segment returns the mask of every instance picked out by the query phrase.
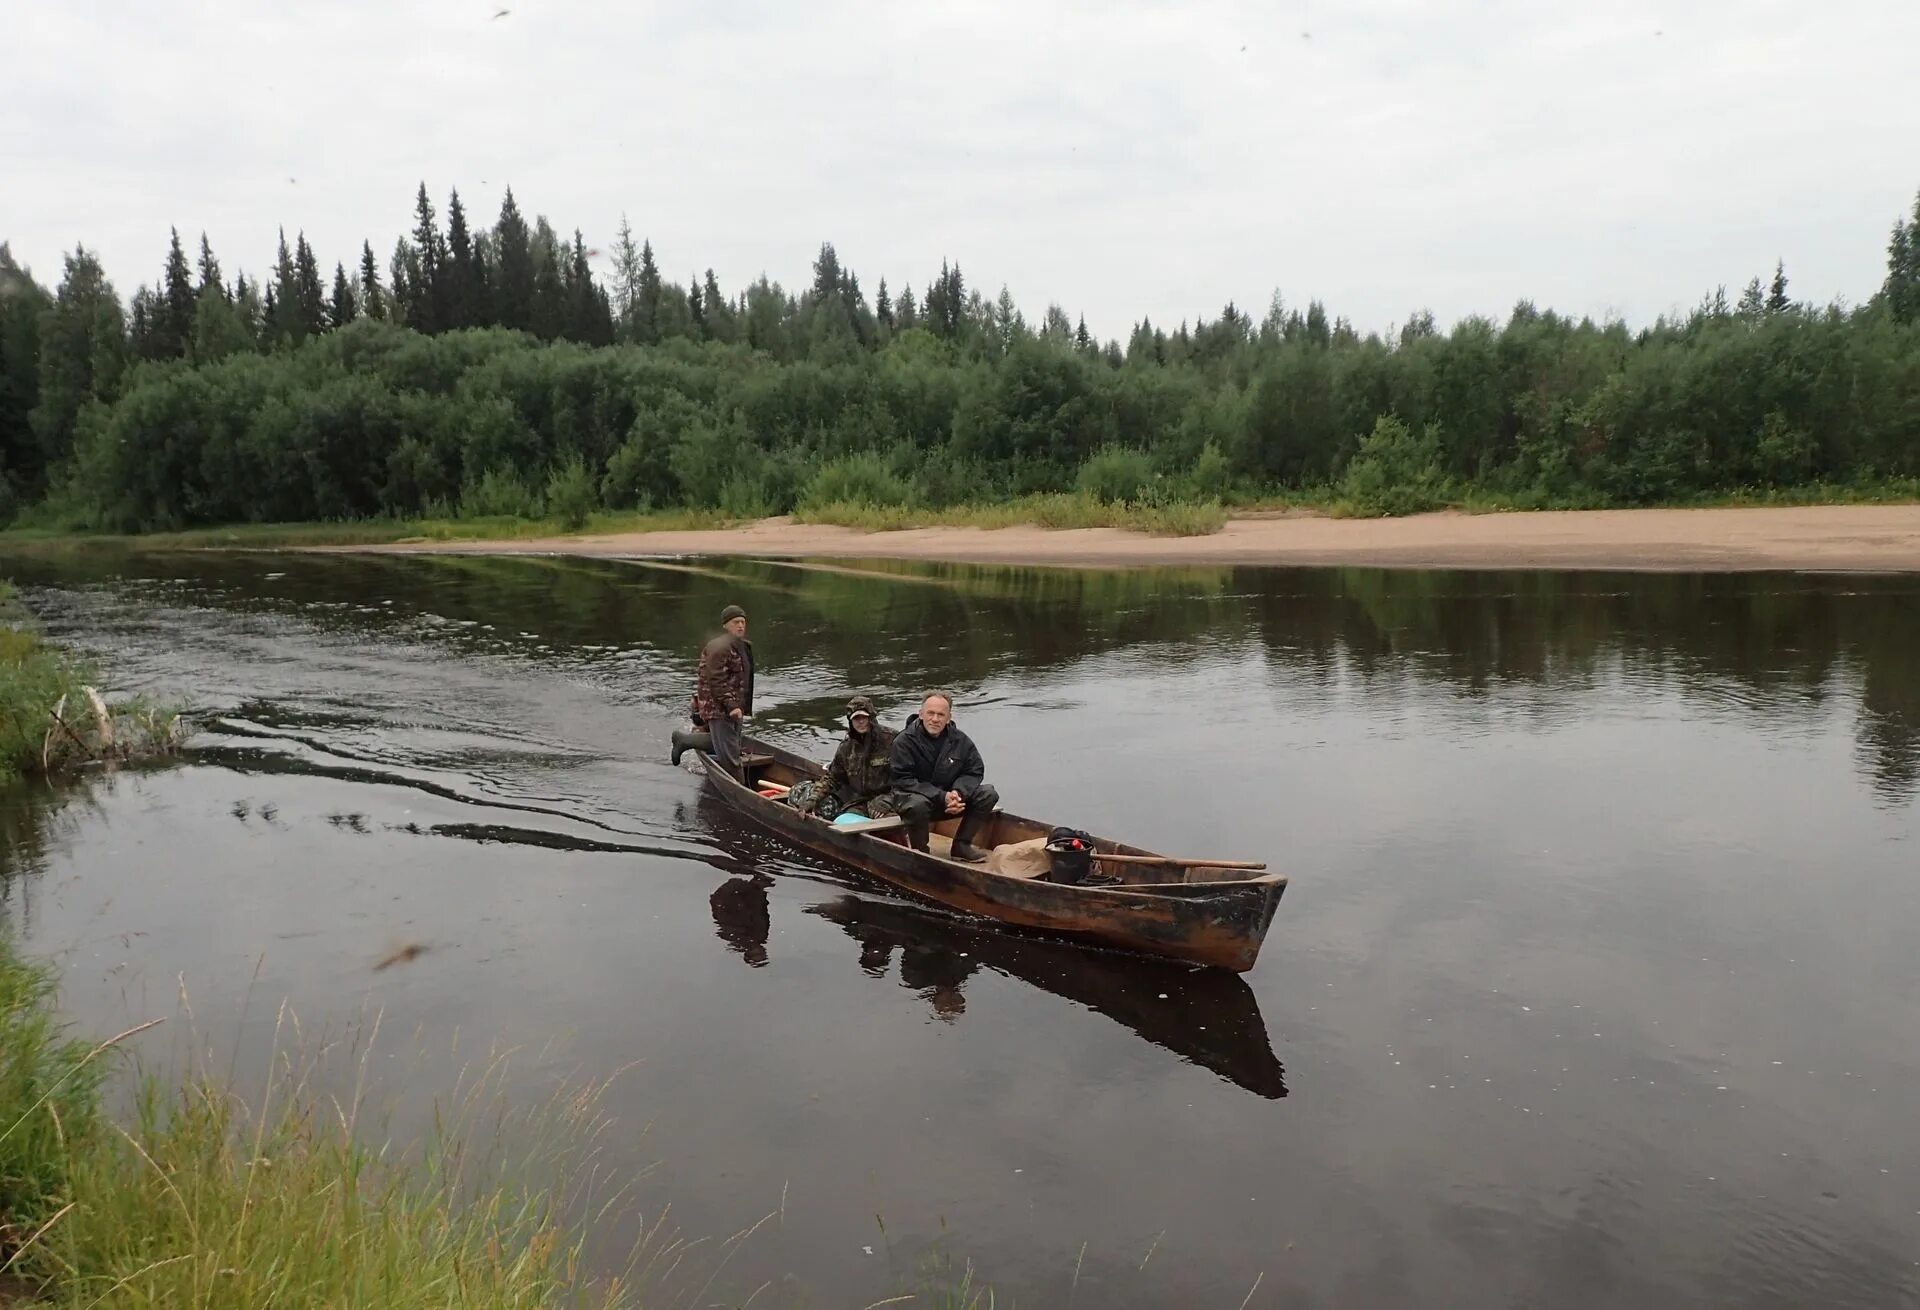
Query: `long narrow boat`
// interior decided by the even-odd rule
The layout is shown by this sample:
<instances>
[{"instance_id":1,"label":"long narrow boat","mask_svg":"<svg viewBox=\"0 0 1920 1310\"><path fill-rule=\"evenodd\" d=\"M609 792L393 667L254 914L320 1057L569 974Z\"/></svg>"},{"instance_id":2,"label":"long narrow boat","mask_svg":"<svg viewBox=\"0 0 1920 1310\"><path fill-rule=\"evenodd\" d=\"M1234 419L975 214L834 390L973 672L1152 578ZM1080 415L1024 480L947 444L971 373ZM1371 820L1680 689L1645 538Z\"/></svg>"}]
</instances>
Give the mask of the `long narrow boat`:
<instances>
[{"instance_id":1,"label":"long narrow boat","mask_svg":"<svg viewBox=\"0 0 1920 1310\"><path fill-rule=\"evenodd\" d=\"M1094 844L1096 868L1119 881L1100 885L1055 883L1045 878L952 860L937 852L912 851L897 824L877 822L855 829L834 826L759 793L762 783L787 787L823 775L823 766L772 745L750 739L746 743L749 786L736 779L710 755L697 755L724 802L802 847L905 890L950 907L1021 928L1237 972L1252 969L1287 882L1283 875L1254 870L1179 864L1162 855L1096 836ZM1046 837L1052 825L998 811L975 842L986 850ZM932 825L935 834L950 839L959 821L947 818ZM1099 862L1100 854L1135 857L1125 862Z\"/></svg>"}]
</instances>

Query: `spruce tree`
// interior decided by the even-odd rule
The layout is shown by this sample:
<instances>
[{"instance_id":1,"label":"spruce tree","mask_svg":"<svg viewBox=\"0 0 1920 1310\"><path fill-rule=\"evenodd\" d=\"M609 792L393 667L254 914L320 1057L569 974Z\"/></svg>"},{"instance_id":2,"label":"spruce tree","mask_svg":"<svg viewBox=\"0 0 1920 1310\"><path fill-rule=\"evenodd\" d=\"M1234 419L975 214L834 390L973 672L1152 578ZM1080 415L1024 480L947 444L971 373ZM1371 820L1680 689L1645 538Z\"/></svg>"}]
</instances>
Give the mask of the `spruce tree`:
<instances>
[{"instance_id":1,"label":"spruce tree","mask_svg":"<svg viewBox=\"0 0 1920 1310\"><path fill-rule=\"evenodd\" d=\"M369 241L364 241L359 274L359 304L364 316L382 321L387 318L386 296L380 280L378 266Z\"/></svg>"},{"instance_id":2,"label":"spruce tree","mask_svg":"<svg viewBox=\"0 0 1920 1310\"><path fill-rule=\"evenodd\" d=\"M390 282L389 321L414 327L417 315L421 313L419 302L421 291L418 253L409 239L402 235L397 240L389 265Z\"/></svg>"},{"instance_id":3,"label":"spruce tree","mask_svg":"<svg viewBox=\"0 0 1920 1310\"><path fill-rule=\"evenodd\" d=\"M703 341L712 339L706 319L701 286L697 280L690 277L689 288L687 295L688 311L693 322L695 338Z\"/></svg>"},{"instance_id":4,"label":"spruce tree","mask_svg":"<svg viewBox=\"0 0 1920 1310\"><path fill-rule=\"evenodd\" d=\"M481 326L487 319L479 295L480 283L479 270L463 207L456 187L451 191L448 207L446 290L446 327L456 329Z\"/></svg>"},{"instance_id":5,"label":"spruce tree","mask_svg":"<svg viewBox=\"0 0 1920 1310\"><path fill-rule=\"evenodd\" d=\"M1079 319L1074 335L1074 341L1076 350L1083 354L1090 353L1094 348L1094 343L1089 334L1082 314Z\"/></svg>"},{"instance_id":6,"label":"spruce tree","mask_svg":"<svg viewBox=\"0 0 1920 1310\"><path fill-rule=\"evenodd\" d=\"M1326 311L1322 303L1317 300L1310 301L1305 324L1305 336L1310 345L1320 348L1325 348L1331 345L1331 328Z\"/></svg>"},{"instance_id":7,"label":"spruce tree","mask_svg":"<svg viewBox=\"0 0 1920 1310\"><path fill-rule=\"evenodd\" d=\"M1767 313L1773 315L1784 313L1792 306L1787 294L1788 280L1784 272L1784 260L1779 260L1776 265L1776 271L1772 280L1766 304Z\"/></svg>"},{"instance_id":8,"label":"spruce tree","mask_svg":"<svg viewBox=\"0 0 1920 1310\"><path fill-rule=\"evenodd\" d=\"M730 344L737 339L737 314L731 302L722 294L714 270L710 268L705 273L703 284L703 300L706 331L710 339Z\"/></svg>"},{"instance_id":9,"label":"spruce tree","mask_svg":"<svg viewBox=\"0 0 1920 1310\"><path fill-rule=\"evenodd\" d=\"M329 325L335 330L345 327L356 318L357 310L354 293L342 263L337 262L329 310Z\"/></svg>"},{"instance_id":10,"label":"spruce tree","mask_svg":"<svg viewBox=\"0 0 1920 1310\"><path fill-rule=\"evenodd\" d=\"M445 274L445 243L436 225L436 215L423 180L419 185L416 200L416 222L412 238L418 264L418 279L412 288L409 321L420 332L431 334L445 330L448 316L446 308L449 289Z\"/></svg>"},{"instance_id":11,"label":"spruce tree","mask_svg":"<svg viewBox=\"0 0 1920 1310\"><path fill-rule=\"evenodd\" d=\"M895 327L894 307L888 291L884 276L879 282L874 310L877 320L890 331Z\"/></svg>"},{"instance_id":12,"label":"spruce tree","mask_svg":"<svg viewBox=\"0 0 1920 1310\"><path fill-rule=\"evenodd\" d=\"M531 246L533 264L532 329L542 340L554 340L565 335L568 324L568 309L564 276L561 263L562 245L545 217L540 215L536 220Z\"/></svg>"},{"instance_id":13,"label":"spruce tree","mask_svg":"<svg viewBox=\"0 0 1920 1310\"><path fill-rule=\"evenodd\" d=\"M593 280L582 233L576 229L566 276L566 290L568 305L568 325L566 334L572 339L593 346L610 345L614 337L610 307Z\"/></svg>"},{"instance_id":14,"label":"spruce tree","mask_svg":"<svg viewBox=\"0 0 1920 1310\"><path fill-rule=\"evenodd\" d=\"M952 318L949 308L947 290L950 279L950 271L944 260L942 270L939 277L930 282L924 296L921 311L924 326L935 335L944 338L951 336L950 325Z\"/></svg>"},{"instance_id":15,"label":"spruce tree","mask_svg":"<svg viewBox=\"0 0 1920 1310\"><path fill-rule=\"evenodd\" d=\"M904 332L912 330L918 325L919 317L913 291L910 284L904 284L896 302L894 312L896 325L899 331Z\"/></svg>"},{"instance_id":16,"label":"spruce tree","mask_svg":"<svg viewBox=\"0 0 1920 1310\"><path fill-rule=\"evenodd\" d=\"M313 338L324 334L328 327L328 315L325 291L314 254L301 231L296 239L295 262L298 297L299 339Z\"/></svg>"},{"instance_id":17,"label":"spruce tree","mask_svg":"<svg viewBox=\"0 0 1920 1310\"><path fill-rule=\"evenodd\" d=\"M224 284L220 266L211 249L208 237L203 230L200 239L200 252L198 265L199 281L195 290L196 298L210 288L217 290L223 297L229 294Z\"/></svg>"},{"instance_id":18,"label":"spruce tree","mask_svg":"<svg viewBox=\"0 0 1920 1310\"><path fill-rule=\"evenodd\" d=\"M660 339L659 326L661 295L661 280L649 240L642 245L640 270L635 286L634 338L644 344L654 344Z\"/></svg>"},{"instance_id":19,"label":"spruce tree","mask_svg":"<svg viewBox=\"0 0 1920 1310\"><path fill-rule=\"evenodd\" d=\"M494 235L498 259L493 320L503 326L523 331L532 330L536 272L528 226L519 210L510 187L506 190Z\"/></svg>"},{"instance_id":20,"label":"spruce tree","mask_svg":"<svg viewBox=\"0 0 1920 1310\"><path fill-rule=\"evenodd\" d=\"M191 271L176 228L172 228L169 251L159 292L158 320L155 324L161 358L185 358L192 337L195 302Z\"/></svg>"},{"instance_id":21,"label":"spruce tree","mask_svg":"<svg viewBox=\"0 0 1920 1310\"><path fill-rule=\"evenodd\" d=\"M267 319L266 329L272 349L279 349L304 340L304 321L301 315L299 277L293 255L285 240L283 227L280 232L273 281L268 291L266 303Z\"/></svg>"},{"instance_id":22,"label":"spruce tree","mask_svg":"<svg viewBox=\"0 0 1920 1310\"><path fill-rule=\"evenodd\" d=\"M812 288L812 295L816 304L825 302L833 297L842 288L842 270L835 250L830 241L822 244L814 265L814 280Z\"/></svg>"}]
</instances>

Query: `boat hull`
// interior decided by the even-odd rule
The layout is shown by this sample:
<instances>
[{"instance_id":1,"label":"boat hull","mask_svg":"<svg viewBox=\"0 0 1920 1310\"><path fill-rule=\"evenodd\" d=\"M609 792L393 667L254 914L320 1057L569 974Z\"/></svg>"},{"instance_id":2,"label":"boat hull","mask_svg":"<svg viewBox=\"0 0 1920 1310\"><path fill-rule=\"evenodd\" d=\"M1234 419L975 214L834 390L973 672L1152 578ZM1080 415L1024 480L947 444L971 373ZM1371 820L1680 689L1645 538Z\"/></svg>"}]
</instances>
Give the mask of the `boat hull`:
<instances>
[{"instance_id":1,"label":"boat hull","mask_svg":"<svg viewBox=\"0 0 1920 1310\"><path fill-rule=\"evenodd\" d=\"M951 908L1024 929L1195 964L1245 972L1254 966L1287 882L1276 874L1230 880L1119 886L1070 885L997 873L984 867L921 852L874 834L847 832L763 796L734 778L710 756L700 755L709 782L728 805L799 846L897 887ZM790 773L818 776L817 764L756 741L749 746ZM1017 816L1000 815L1000 822L1040 831L1045 828ZM1101 840L1098 849L1151 855Z\"/></svg>"}]
</instances>

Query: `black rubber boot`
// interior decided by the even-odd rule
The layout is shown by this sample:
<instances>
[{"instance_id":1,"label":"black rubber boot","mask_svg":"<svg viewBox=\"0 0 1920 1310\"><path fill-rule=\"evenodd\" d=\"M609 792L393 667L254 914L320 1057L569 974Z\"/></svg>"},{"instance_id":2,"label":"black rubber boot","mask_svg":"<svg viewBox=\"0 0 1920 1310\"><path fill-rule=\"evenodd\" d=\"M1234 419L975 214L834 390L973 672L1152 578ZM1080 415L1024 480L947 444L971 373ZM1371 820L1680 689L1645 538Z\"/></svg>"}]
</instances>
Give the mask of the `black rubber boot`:
<instances>
[{"instance_id":1,"label":"black rubber boot","mask_svg":"<svg viewBox=\"0 0 1920 1310\"><path fill-rule=\"evenodd\" d=\"M977 836L991 816L989 812L978 812L969 810L963 817L951 846L951 855L954 859L970 863L984 862L988 857L986 852L972 844L973 837Z\"/></svg>"},{"instance_id":2,"label":"black rubber boot","mask_svg":"<svg viewBox=\"0 0 1920 1310\"><path fill-rule=\"evenodd\" d=\"M684 753L689 750L693 750L710 754L712 750L711 733L705 732L675 730L672 734L671 764L678 766Z\"/></svg>"}]
</instances>

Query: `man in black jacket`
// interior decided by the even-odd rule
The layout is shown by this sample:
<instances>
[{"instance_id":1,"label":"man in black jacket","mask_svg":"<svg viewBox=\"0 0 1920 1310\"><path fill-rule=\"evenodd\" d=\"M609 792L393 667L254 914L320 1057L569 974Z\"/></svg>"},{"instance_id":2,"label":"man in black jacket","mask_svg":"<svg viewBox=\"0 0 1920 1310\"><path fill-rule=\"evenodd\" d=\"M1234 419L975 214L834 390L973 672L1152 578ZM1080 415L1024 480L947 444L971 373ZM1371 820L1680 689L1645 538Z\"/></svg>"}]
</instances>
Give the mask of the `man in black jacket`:
<instances>
[{"instance_id":1,"label":"man in black jacket","mask_svg":"<svg viewBox=\"0 0 1920 1310\"><path fill-rule=\"evenodd\" d=\"M969 862L984 862L987 854L972 844L999 802L997 791L984 781L984 761L971 739L952 723L951 697L943 692L931 692L895 739L890 757L895 807L904 820L911 846L918 851L928 851L930 825L936 815L962 818L951 847L952 858Z\"/></svg>"}]
</instances>

